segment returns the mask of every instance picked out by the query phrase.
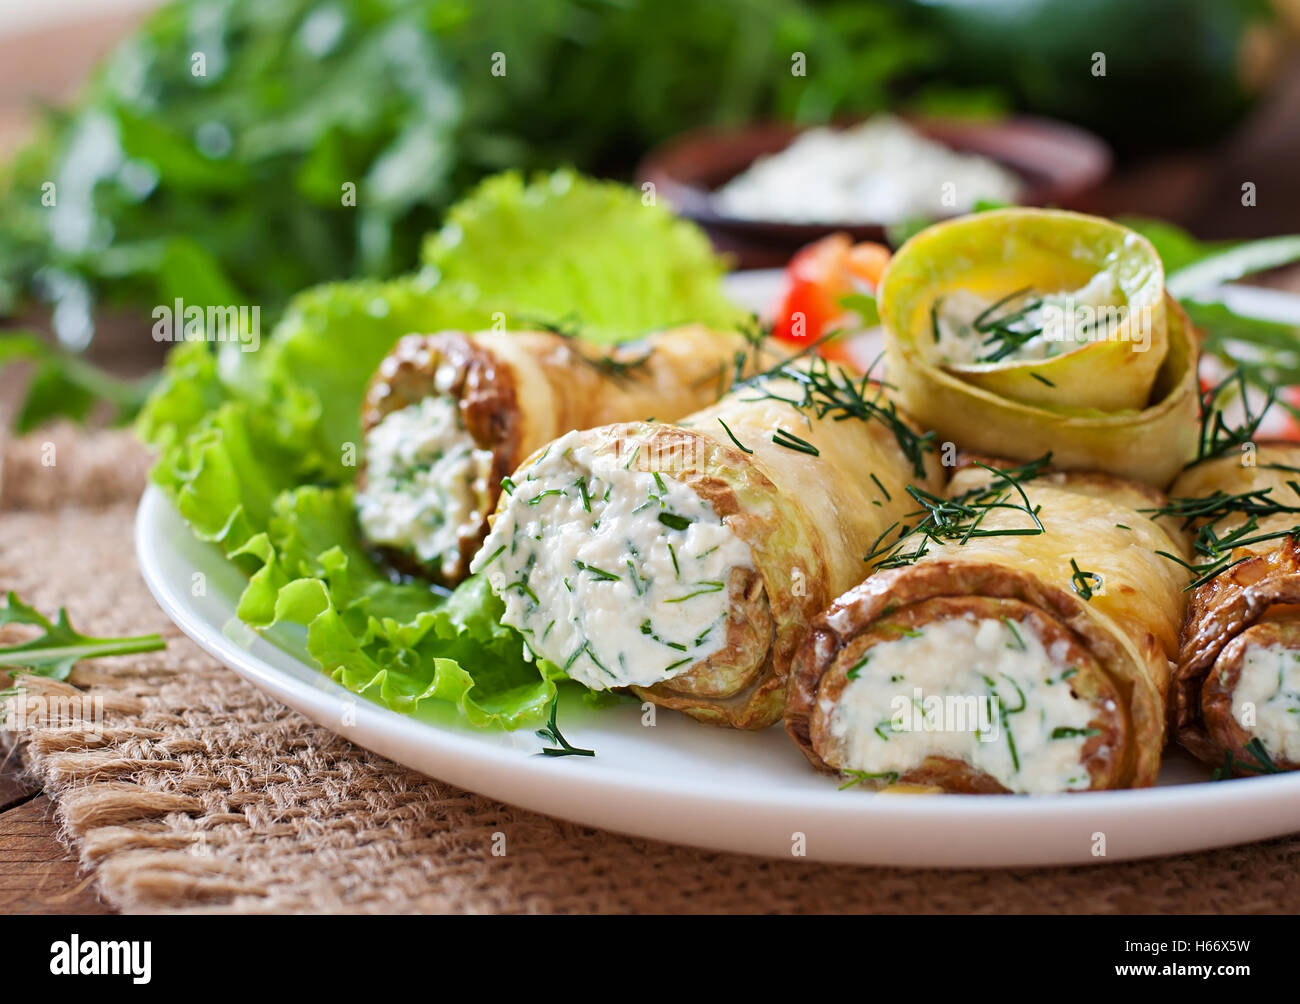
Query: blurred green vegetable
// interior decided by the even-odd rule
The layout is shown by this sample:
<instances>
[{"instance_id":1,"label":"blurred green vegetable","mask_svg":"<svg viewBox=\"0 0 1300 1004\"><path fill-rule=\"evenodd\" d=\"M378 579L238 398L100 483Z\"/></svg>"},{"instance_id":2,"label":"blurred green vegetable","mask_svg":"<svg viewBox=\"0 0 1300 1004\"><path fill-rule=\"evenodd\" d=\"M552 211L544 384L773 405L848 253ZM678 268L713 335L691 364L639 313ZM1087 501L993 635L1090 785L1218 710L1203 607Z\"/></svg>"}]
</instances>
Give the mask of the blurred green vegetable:
<instances>
[{"instance_id":1,"label":"blurred green vegetable","mask_svg":"<svg viewBox=\"0 0 1300 1004\"><path fill-rule=\"evenodd\" d=\"M1064 119L1097 131L1122 152L1146 152L1163 147L1202 145L1217 138L1242 117L1268 80L1284 34L1266 0L907 0L904 2L948 42L953 61L946 71L958 81L1003 88L1020 108Z\"/></svg>"},{"instance_id":2,"label":"blurred green vegetable","mask_svg":"<svg viewBox=\"0 0 1300 1004\"><path fill-rule=\"evenodd\" d=\"M1300 327L1237 314L1217 294L1219 285L1257 273L1300 261L1300 235L1283 236L1243 242L1226 241L1202 242L1174 225L1161 221L1131 217L1119 221L1149 238L1165 264L1167 290L1178 298L1196 327L1204 333L1203 349L1221 358L1228 366L1240 368L1247 381L1262 389L1300 385ZM1300 418L1300 409L1281 399L1277 403Z\"/></svg>"},{"instance_id":3,"label":"blurred green vegetable","mask_svg":"<svg viewBox=\"0 0 1300 1004\"><path fill-rule=\"evenodd\" d=\"M36 367L26 390L26 394L13 419L14 430L21 435L57 416L83 421L100 401L107 405L110 420L117 424L130 423L144 403L153 383L152 378L128 380L115 377L77 356L57 348L34 332L21 331L0 333L0 371L11 363L30 362Z\"/></svg>"},{"instance_id":4,"label":"blurred green vegetable","mask_svg":"<svg viewBox=\"0 0 1300 1004\"><path fill-rule=\"evenodd\" d=\"M938 49L884 0L531 0L178 0L161 10L101 68L77 108L51 117L43 138L13 163L0 207L0 315L17 309L32 289L64 307L54 325L67 342L78 343L91 328L95 301L107 298L147 306L181 297L192 304L259 304L269 322L295 290L332 278L393 275L415 265L420 239L450 203L485 175L509 166L527 169L573 163L582 168L625 170L652 144L689 126L779 116L809 120L882 107L894 84L934 62Z\"/></svg>"}]
</instances>

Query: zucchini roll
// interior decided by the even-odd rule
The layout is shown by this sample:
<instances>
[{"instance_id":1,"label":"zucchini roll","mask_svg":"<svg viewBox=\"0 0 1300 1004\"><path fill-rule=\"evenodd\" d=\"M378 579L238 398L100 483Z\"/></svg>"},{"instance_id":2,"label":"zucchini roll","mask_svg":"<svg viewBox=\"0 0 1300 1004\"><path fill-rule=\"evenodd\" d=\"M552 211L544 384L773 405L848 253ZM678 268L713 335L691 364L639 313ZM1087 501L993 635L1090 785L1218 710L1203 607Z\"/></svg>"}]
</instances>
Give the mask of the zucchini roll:
<instances>
[{"instance_id":1,"label":"zucchini roll","mask_svg":"<svg viewBox=\"0 0 1300 1004\"><path fill-rule=\"evenodd\" d=\"M1248 775L1300 769L1300 529L1300 445L1261 444L1253 455L1220 457L1197 464L1174 482L1169 510L1195 526L1196 586L1191 595L1173 691L1172 724L1180 743L1197 756L1231 774Z\"/></svg>"},{"instance_id":2,"label":"zucchini roll","mask_svg":"<svg viewBox=\"0 0 1300 1004\"><path fill-rule=\"evenodd\" d=\"M790 658L816 613L866 572L863 558L876 538L913 506L905 490L910 482L936 488L943 478L936 454L876 383L818 358L801 358L746 382L709 408L675 425L647 422L609 425L565 435L540 451L511 476L475 565L506 603L503 621L521 631L530 650L593 690L628 688L644 699L712 723L747 729L764 728L781 718Z\"/></svg>"},{"instance_id":3,"label":"zucchini roll","mask_svg":"<svg viewBox=\"0 0 1300 1004\"><path fill-rule=\"evenodd\" d=\"M462 580L486 530L486 520L499 498L501 479L537 448L568 430L647 417L674 420L719 398L738 370L758 354L741 333L721 333L690 325L612 347L595 345L552 332L447 332L403 337L382 361L368 387L362 403L363 451L358 480L357 513L362 535L398 569L451 586Z\"/></svg>"},{"instance_id":4,"label":"zucchini roll","mask_svg":"<svg viewBox=\"0 0 1300 1004\"><path fill-rule=\"evenodd\" d=\"M1046 471L1044 460L1001 471L984 464L958 470L946 497L917 495L922 505L903 530L877 548L877 572L834 602L817 620L792 667L786 715L787 730L815 767L843 774L869 788L912 783L967 793L1040 793L1150 785L1155 779L1165 735L1165 702L1184 604L1182 568L1157 552L1184 553L1177 527L1141 511L1163 503L1163 496L1149 487L1099 474Z\"/></svg>"},{"instance_id":5,"label":"zucchini roll","mask_svg":"<svg viewBox=\"0 0 1300 1004\"><path fill-rule=\"evenodd\" d=\"M997 454L1024 461L1051 452L1057 468L1102 471L1164 487L1195 454L1199 399L1196 371L1198 345L1185 314L1163 290L1163 269L1158 255L1144 237L1109 221L1060 211L1014 209L979 214L930 227L903 245L890 262L878 290L891 381L899 387L900 402L922 423L966 452Z\"/></svg>"}]
</instances>

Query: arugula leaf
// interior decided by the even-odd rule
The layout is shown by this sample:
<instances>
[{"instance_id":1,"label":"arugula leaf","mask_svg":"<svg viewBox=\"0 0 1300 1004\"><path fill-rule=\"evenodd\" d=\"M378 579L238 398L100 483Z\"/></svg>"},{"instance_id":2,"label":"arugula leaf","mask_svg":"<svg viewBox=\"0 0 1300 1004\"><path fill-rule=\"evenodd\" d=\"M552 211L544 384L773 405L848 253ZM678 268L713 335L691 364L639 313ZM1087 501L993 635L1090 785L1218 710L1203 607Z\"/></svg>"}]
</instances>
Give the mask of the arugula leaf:
<instances>
[{"instance_id":1,"label":"arugula leaf","mask_svg":"<svg viewBox=\"0 0 1300 1004\"><path fill-rule=\"evenodd\" d=\"M60 608L55 621L51 621L10 591L4 606L0 608L0 627L11 624L33 625L42 629L43 633L38 637L16 645L0 647L0 668L13 667L23 669L32 674L65 680L78 661L106 656L133 654L159 650L165 647L163 639L157 634L118 638L93 637L81 634L72 627L65 608Z\"/></svg>"}]
</instances>

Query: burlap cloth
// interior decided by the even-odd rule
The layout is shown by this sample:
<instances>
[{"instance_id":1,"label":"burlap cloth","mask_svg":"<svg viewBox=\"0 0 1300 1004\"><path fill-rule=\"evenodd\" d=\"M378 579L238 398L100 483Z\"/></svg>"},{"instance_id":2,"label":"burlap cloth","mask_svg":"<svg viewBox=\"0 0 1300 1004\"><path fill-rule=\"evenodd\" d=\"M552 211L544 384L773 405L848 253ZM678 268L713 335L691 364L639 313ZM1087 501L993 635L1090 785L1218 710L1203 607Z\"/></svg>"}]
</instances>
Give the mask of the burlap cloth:
<instances>
[{"instance_id":1,"label":"burlap cloth","mask_svg":"<svg viewBox=\"0 0 1300 1004\"><path fill-rule=\"evenodd\" d=\"M126 434L57 430L5 443L0 474L0 588L14 589L45 612L65 604L81 631L106 635L162 632L169 645L163 653L96 661L76 668L71 682L106 698L105 727L99 742L58 730L30 731L20 752L55 804L61 836L94 874L106 902L128 911L799 912L1292 912L1300 908L1300 837L1162 860L1084 868L951 872L841 867L707 852L596 831L504 805L409 771L349 744L276 703L198 650L169 623L144 587L132 555L132 521L148 460ZM493 833L506 833L507 856L492 856ZM55 466L41 466L44 443L55 443Z\"/></svg>"}]
</instances>

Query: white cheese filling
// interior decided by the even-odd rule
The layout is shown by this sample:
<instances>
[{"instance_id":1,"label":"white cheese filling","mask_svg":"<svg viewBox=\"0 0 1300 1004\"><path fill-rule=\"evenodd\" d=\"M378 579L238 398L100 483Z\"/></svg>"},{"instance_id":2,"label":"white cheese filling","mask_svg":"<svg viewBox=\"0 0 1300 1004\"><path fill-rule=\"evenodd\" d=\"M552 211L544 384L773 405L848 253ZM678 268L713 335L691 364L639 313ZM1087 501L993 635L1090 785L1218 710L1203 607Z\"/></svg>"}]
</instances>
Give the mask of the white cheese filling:
<instances>
[{"instance_id":1,"label":"white cheese filling","mask_svg":"<svg viewBox=\"0 0 1300 1004\"><path fill-rule=\"evenodd\" d=\"M1044 360L1070 352L1091 341L1107 339L1123 326L1128 313L1121 290L1112 272L1103 269L1079 290L1055 292L1045 295L1027 291L1000 304L960 288L944 295L935 302L929 335L934 344L934 355L941 363L958 364Z\"/></svg>"},{"instance_id":2,"label":"white cheese filling","mask_svg":"<svg viewBox=\"0 0 1300 1004\"><path fill-rule=\"evenodd\" d=\"M1080 759L1094 713L1089 703L1071 695L1070 680L1075 671L1065 663L1067 645L1057 641L1047 650L1030 623L967 616L934 621L902 632L898 640L878 643L867 650L863 660L849 669L849 679L833 709L823 705L830 714L829 729L845 760L835 766L887 779L918 767L931 755L963 761L991 776L1013 792L1031 793L1086 789L1091 779Z\"/></svg>"},{"instance_id":3,"label":"white cheese filling","mask_svg":"<svg viewBox=\"0 0 1300 1004\"><path fill-rule=\"evenodd\" d=\"M389 413L367 433L364 444L367 476L365 489L356 496L357 517L363 534L370 542L409 552L425 564L438 565L445 574L451 574L460 556L459 532L466 524L477 526L486 514L479 509L494 460L491 451L478 449L465 426L455 398L433 394L405 408Z\"/></svg>"},{"instance_id":4,"label":"white cheese filling","mask_svg":"<svg viewBox=\"0 0 1300 1004\"><path fill-rule=\"evenodd\" d=\"M1260 739L1271 757L1300 762L1300 651L1279 645L1263 646L1248 644L1244 653L1239 680L1233 692L1233 716L1247 732Z\"/></svg>"},{"instance_id":5,"label":"white cheese filling","mask_svg":"<svg viewBox=\"0 0 1300 1004\"><path fill-rule=\"evenodd\" d=\"M595 690L633 685L648 686L673 678L725 646L729 608L728 585L732 570L753 568L750 549L696 492L667 475L630 470L635 456L595 455L573 431L552 443L545 453L505 485L508 497L471 568L485 573L507 608L502 620L523 633L529 651L561 667L572 678Z\"/></svg>"}]
</instances>

